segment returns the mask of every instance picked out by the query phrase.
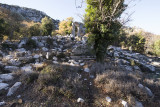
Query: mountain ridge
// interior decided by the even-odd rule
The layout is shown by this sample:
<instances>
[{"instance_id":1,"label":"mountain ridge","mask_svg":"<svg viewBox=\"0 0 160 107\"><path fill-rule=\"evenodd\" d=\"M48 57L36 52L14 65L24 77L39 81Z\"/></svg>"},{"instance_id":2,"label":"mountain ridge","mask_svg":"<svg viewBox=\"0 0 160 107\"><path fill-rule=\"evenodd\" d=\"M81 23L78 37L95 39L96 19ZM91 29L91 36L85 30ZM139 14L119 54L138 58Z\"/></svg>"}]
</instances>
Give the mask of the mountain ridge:
<instances>
[{"instance_id":1,"label":"mountain ridge","mask_svg":"<svg viewBox=\"0 0 160 107\"><path fill-rule=\"evenodd\" d=\"M52 19L54 24L58 26L59 20L56 20L47 15L46 13L35 9L25 7L21 7L16 5L11 5L0 3L0 7L8 10L19 14L25 18L26 20L30 20L36 22L41 22L41 19L45 17L48 17Z\"/></svg>"}]
</instances>

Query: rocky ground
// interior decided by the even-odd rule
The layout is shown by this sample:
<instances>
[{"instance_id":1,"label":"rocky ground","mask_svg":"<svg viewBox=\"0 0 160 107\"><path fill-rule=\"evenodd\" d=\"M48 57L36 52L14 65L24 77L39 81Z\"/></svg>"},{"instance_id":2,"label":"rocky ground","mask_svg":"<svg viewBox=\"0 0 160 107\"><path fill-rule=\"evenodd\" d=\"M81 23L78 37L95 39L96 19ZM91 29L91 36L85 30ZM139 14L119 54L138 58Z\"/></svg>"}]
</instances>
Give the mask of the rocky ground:
<instances>
[{"instance_id":1,"label":"rocky ground","mask_svg":"<svg viewBox=\"0 0 160 107\"><path fill-rule=\"evenodd\" d=\"M15 42L11 42L7 41L1 44L0 59L0 106L9 107L69 107L98 107L100 106L105 107L109 106L110 107L158 107L160 104L160 58L156 57L148 57L144 55L124 50L118 47L110 46L107 52L107 57L103 65L95 62L95 56L91 53L91 49L86 45L86 38L82 38L82 41L78 41L73 38L69 36L56 36L52 37L46 36L41 36L37 37L32 37L31 39L25 38L20 41Z\"/></svg>"}]
</instances>

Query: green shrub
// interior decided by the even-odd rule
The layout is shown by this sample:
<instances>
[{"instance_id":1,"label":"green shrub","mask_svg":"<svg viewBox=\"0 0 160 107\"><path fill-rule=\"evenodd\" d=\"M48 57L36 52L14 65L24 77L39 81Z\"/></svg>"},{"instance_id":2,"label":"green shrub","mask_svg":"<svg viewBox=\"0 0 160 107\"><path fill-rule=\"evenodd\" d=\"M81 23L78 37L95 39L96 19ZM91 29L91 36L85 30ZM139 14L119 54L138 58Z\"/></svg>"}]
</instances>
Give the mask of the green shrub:
<instances>
[{"instance_id":1,"label":"green shrub","mask_svg":"<svg viewBox=\"0 0 160 107\"><path fill-rule=\"evenodd\" d=\"M26 45L25 46L26 49L32 49L37 48L37 46L36 41L31 39L30 37L27 41Z\"/></svg>"},{"instance_id":2,"label":"green shrub","mask_svg":"<svg viewBox=\"0 0 160 107\"><path fill-rule=\"evenodd\" d=\"M131 36L127 38L127 44L126 42L127 46L128 47L132 47L132 50L137 52L144 53L145 47L145 40L146 42L145 38L140 34L142 33L138 33L138 34L131 35Z\"/></svg>"},{"instance_id":3,"label":"green shrub","mask_svg":"<svg viewBox=\"0 0 160 107\"><path fill-rule=\"evenodd\" d=\"M59 24L59 28L58 33L62 35L64 35L71 34L72 30L72 25L73 19L74 18L71 17L67 18L67 19L60 22Z\"/></svg>"},{"instance_id":4,"label":"green shrub","mask_svg":"<svg viewBox=\"0 0 160 107\"><path fill-rule=\"evenodd\" d=\"M44 36L48 35L46 36L51 35L53 29L54 30L55 29L55 25L53 23L52 19L47 17L45 17L40 21L42 22L41 26L42 30L42 35L46 35Z\"/></svg>"},{"instance_id":5,"label":"green shrub","mask_svg":"<svg viewBox=\"0 0 160 107\"><path fill-rule=\"evenodd\" d=\"M155 41L153 47L155 55L160 56L160 40L156 40L158 41Z\"/></svg>"},{"instance_id":6,"label":"green shrub","mask_svg":"<svg viewBox=\"0 0 160 107\"><path fill-rule=\"evenodd\" d=\"M40 24L35 24L28 29L28 34L29 32L30 37L33 36L40 36L41 34Z\"/></svg>"},{"instance_id":7,"label":"green shrub","mask_svg":"<svg viewBox=\"0 0 160 107\"><path fill-rule=\"evenodd\" d=\"M49 83L55 84L59 81L62 76L61 72L62 73L61 71L63 70L59 67L57 67L49 65L47 66L42 70L40 74L39 79L40 84L45 85L51 84Z\"/></svg>"},{"instance_id":8,"label":"green shrub","mask_svg":"<svg viewBox=\"0 0 160 107\"><path fill-rule=\"evenodd\" d=\"M29 74L25 74L27 75L22 76L22 80L21 81L27 84L32 83L38 79L39 74L37 73L31 73Z\"/></svg>"}]
</instances>

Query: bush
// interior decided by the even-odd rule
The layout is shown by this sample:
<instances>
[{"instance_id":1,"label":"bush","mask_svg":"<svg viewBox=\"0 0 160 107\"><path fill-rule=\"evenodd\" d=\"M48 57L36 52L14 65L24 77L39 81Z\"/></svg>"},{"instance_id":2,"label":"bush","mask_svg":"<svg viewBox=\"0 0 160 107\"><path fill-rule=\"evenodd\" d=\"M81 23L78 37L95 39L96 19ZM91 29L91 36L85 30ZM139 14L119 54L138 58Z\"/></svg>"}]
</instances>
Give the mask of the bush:
<instances>
[{"instance_id":1,"label":"bush","mask_svg":"<svg viewBox=\"0 0 160 107\"><path fill-rule=\"evenodd\" d=\"M58 33L62 35L64 35L71 34L72 30L72 25L73 19L74 18L71 17L67 18L67 19L60 22L59 25L59 29Z\"/></svg>"},{"instance_id":2,"label":"bush","mask_svg":"<svg viewBox=\"0 0 160 107\"><path fill-rule=\"evenodd\" d=\"M45 17L40 21L42 22L41 26L42 30L42 35L46 36L51 35L52 31L53 29L54 31L55 27L53 23L52 19L48 18L49 17Z\"/></svg>"},{"instance_id":3,"label":"bush","mask_svg":"<svg viewBox=\"0 0 160 107\"><path fill-rule=\"evenodd\" d=\"M51 34L52 36L56 36L58 33L58 31L57 30L53 30Z\"/></svg>"},{"instance_id":4,"label":"bush","mask_svg":"<svg viewBox=\"0 0 160 107\"><path fill-rule=\"evenodd\" d=\"M28 73L30 74L26 74L21 77L21 81L27 84L32 83L38 79L39 74L37 73Z\"/></svg>"},{"instance_id":5,"label":"bush","mask_svg":"<svg viewBox=\"0 0 160 107\"><path fill-rule=\"evenodd\" d=\"M40 36L41 34L41 30L39 26L41 25L39 24L35 24L28 29L29 34L30 38L32 36Z\"/></svg>"},{"instance_id":6,"label":"bush","mask_svg":"<svg viewBox=\"0 0 160 107\"><path fill-rule=\"evenodd\" d=\"M160 56L160 40L156 40L158 41L155 41L153 47L155 55Z\"/></svg>"},{"instance_id":7,"label":"bush","mask_svg":"<svg viewBox=\"0 0 160 107\"><path fill-rule=\"evenodd\" d=\"M32 49L37 48L37 46L36 41L31 39L32 38L29 38L26 43L25 48L28 49Z\"/></svg>"},{"instance_id":8,"label":"bush","mask_svg":"<svg viewBox=\"0 0 160 107\"><path fill-rule=\"evenodd\" d=\"M145 47L145 40L146 42L145 38L140 34L142 33L137 33L133 35L131 35L128 37L127 37L125 41L121 42L122 45L126 45L124 46L128 48L131 47L132 49L132 50L140 53L144 53Z\"/></svg>"},{"instance_id":9,"label":"bush","mask_svg":"<svg viewBox=\"0 0 160 107\"><path fill-rule=\"evenodd\" d=\"M0 39L2 40L3 39L3 35L7 35L9 32L9 25L7 21L2 18L0 18Z\"/></svg>"},{"instance_id":10,"label":"bush","mask_svg":"<svg viewBox=\"0 0 160 107\"><path fill-rule=\"evenodd\" d=\"M39 81L41 85L47 85L51 83L51 84L55 84L59 81L62 76L61 72L62 73L61 71L63 70L61 68L54 66L49 65L45 67L41 72L39 77Z\"/></svg>"}]
</instances>

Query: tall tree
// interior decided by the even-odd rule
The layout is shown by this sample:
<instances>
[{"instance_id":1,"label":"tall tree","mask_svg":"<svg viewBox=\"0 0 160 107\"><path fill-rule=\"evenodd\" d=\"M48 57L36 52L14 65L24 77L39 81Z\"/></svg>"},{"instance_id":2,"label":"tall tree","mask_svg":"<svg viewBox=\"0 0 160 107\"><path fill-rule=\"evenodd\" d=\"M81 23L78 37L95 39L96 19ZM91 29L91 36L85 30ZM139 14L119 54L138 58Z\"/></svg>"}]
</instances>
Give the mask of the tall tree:
<instances>
[{"instance_id":1,"label":"tall tree","mask_svg":"<svg viewBox=\"0 0 160 107\"><path fill-rule=\"evenodd\" d=\"M42 25L41 23L42 33L42 35L51 35L52 30L56 29L55 28L54 24L53 23L52 19L48 18L49 17L44 17L41 21Z\"/></svg>"},{"instance_id":2,"label":"tall tree","mask_svg":"<svg viewBox=\"0 0 160 107\"><path fill-rule=\"evenodd\" d=\"M58 33L62 35L72 34L71 33L72 29L72 25L73 19L72 17L68 17L67 19L60 22L59 25L59 29Z\"/></svg>"},{"instance_id":3,"label":"tall tree","mask_svg":"<svg viewBox=\"0 0 160 107\"><path fill-rule=\"evenodd\" d=\"M94 47L96 55L96 60L99 62L103 62L105 58L107 46L112 42L113 42L114 36L115 36L119 33L119 29L120 29L122 25L119 20L120 17L123 12L127 6L127 5L124 4L124 0L86 0L87 4L87 7L85 17L85 25L87 32L91 34L90 38L94 39Z\"/></svg>"}]
</instances>

